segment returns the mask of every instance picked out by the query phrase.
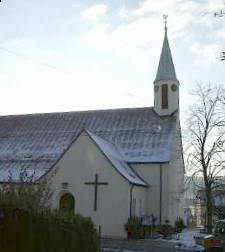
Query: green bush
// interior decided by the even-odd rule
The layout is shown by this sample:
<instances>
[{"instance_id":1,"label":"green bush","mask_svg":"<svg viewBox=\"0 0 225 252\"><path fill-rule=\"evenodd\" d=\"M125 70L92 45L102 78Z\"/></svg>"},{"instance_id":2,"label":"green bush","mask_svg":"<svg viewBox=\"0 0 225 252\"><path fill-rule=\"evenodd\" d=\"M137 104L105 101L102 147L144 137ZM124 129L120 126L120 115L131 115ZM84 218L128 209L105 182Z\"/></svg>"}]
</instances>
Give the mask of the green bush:
<instances>
[{"instance_id":1,"label":"green bush","mask_svg":"<svg viewBox=\"0 0 225 252\"><path fill-rule=\"evenodd\" d=\"M158 233L164 236L165 237L166 237L174 233L174 229L173 226L172 226L168 224L163 224L165 225L158 225L156 228L157 233Z\"/></svg>"},{"instance_id":2,"label":"green bush","mask_svg":"<svg viewBox=\"0 0 225 252\"><path fill-rule=\"evenodd\" d=\"M185 227L184 222L182 218L178 218L175 222L175 231L178 232L182 232L182 231Z\"/></svg>"},{"instance_id":3,"label":"green bush","mask_svg":"<svg viewBox=\"0 0 225 252\"><path fill-rule=\"evenodd\" d=\"M138 218L130 218L126 224L125 223L125 228L127 232L127 238L130 239L138 239L143 238L144 234L144 228L140 223Z\"/></svg>"},{"instance_id":4,"label":"green bush","mask_svg":"<svg viewBox=\"0 0 225 252\"><path fill-rule=\"evenodd\" d=\"M71 215L67 218L59 212L55 212L49 211L41 213L32 213L17 208L11 205L5 205L0 208L0 252L14 252L18 251L29 252L96 252L98 249L98 239L92 223L89 218L85 218L79 215Z\"/></svg>"}]
</instances>

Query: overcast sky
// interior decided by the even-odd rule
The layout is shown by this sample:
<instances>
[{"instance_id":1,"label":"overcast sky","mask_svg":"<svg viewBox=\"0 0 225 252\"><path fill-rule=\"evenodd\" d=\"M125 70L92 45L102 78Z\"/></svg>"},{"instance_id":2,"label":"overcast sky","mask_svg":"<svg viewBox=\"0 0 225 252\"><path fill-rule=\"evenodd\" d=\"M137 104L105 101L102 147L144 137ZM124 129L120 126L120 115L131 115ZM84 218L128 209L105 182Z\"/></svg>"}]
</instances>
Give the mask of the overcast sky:
<instances>
[{"instance_id":1,"label":"overcast sky","mask_svg":"<svg viewBox=\"0 0 225 252\"><path fill-rule=\"evenodd\" d=\"M225 63L220 62L217 58L221 50L225 48L225 18L214 18L213 13L224 7L222 0L96 0L2 0L0 4L0 90L1 98L0 115L98 109L130 107L144 107L153 105L153 83L156 73L164 35L162 14L168 14L168 34L177 76L180 82L181 97L180 102L184 115L189 100L188 90L194 87L198 81L224 84L225 76Z\"/></svg>"}]
</instances>

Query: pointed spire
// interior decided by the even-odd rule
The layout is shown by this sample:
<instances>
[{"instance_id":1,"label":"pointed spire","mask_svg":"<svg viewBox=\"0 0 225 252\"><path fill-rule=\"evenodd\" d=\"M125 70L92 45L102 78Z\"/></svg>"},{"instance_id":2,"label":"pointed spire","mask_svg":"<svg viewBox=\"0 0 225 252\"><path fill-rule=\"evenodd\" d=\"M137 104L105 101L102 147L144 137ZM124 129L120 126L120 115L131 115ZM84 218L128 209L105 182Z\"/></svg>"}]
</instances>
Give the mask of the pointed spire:
<instances>
[{"instance_id":1,"label":"pointed spire","mask_svg":"<svg viewBox=\"0 0 225 252\"><path fill-rule=\"evenodd\" d=\"M178 81L177 79L175 70L173 62L170 48L167 35L167 21L168 15L164 15L163 17L165 21L165 26L164 28L165 32L163 45L160 58L158 69L156 77L155 82L163 80L168 81L166 80L171 80Z\"/></svg>"}]
</instances>

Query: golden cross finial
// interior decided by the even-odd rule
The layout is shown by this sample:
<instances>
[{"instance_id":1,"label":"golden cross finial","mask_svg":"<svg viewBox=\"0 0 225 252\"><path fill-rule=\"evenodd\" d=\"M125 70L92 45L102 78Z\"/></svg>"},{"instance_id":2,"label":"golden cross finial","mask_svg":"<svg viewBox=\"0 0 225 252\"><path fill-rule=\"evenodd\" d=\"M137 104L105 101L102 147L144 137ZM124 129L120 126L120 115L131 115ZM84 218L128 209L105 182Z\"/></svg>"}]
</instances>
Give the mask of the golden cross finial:
<instances>
[{"instance_id":1,"label":"golden cross finial","mask_svg":"<svg viewBox=\"0 0 225 252\"><path fill-rule=\"evenodd\" d=\"M167 23L168 15L163 15L164 22L165 26L165 31L167 31Z\"/></svg>"}]
</instances>

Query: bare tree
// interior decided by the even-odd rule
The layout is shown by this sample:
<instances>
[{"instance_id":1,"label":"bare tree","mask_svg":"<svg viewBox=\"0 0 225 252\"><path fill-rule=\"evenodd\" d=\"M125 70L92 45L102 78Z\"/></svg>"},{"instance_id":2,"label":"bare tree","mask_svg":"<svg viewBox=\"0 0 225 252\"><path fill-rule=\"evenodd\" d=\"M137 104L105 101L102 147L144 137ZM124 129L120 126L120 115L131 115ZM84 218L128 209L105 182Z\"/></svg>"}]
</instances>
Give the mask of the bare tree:
<instances>
[{"instance_id":1,"label":"bare tree","mask_svg":"<svg viewBox=\"0 0 225 252\"><path fill-rule=\"evenodd\" d=\"M189 145L188 154L188 167L192 167L192 176L199 176L203 177L203 186L199 185L199 189L203 191L206 202L207 222L210 231L212 225L213 207L213 191L218 189L222 184L219 178L224 177L225 173L225 102L224 104L225 91L222 86L218 86L198 84L195 90L192 92L194 104L190 107L187 118L187 141Z\"/></svg>"},{"instance_id":2,"label":"bare tree","mask_svg":"<svg viewBox=\"0 0 225 252\"><path fill-rule=\"evenodd\" d=\"M50 209L51 203L51 199L53 192L51 188L51 177L48 181L47 179L37 180L35 172L29 173L27 169L21 169L19 172L19 178L15 180L9 169L8 173L8 177L6 181L0 184L0 205L13 205L18 208L32 212L39 212L46 211Z\"/></svg>"}]
</instances>

